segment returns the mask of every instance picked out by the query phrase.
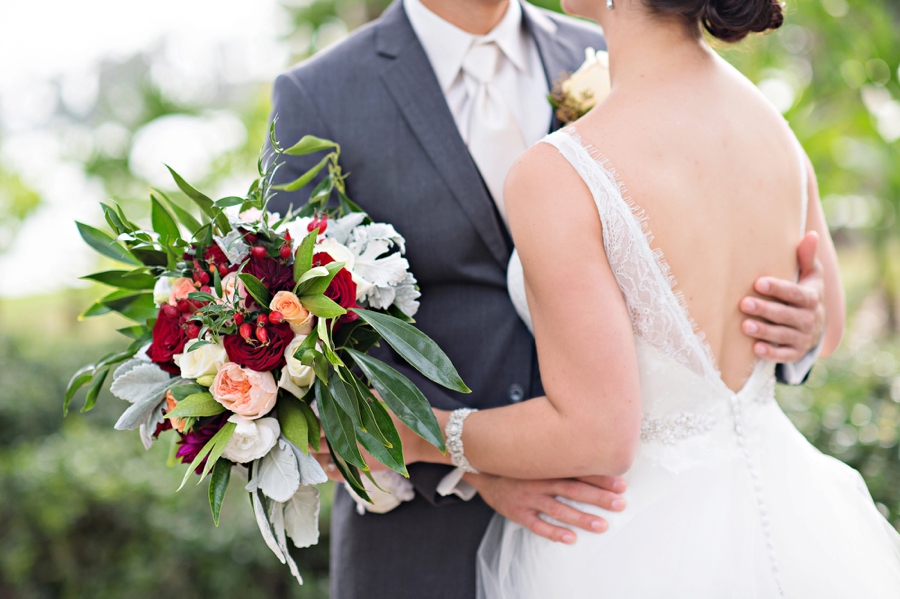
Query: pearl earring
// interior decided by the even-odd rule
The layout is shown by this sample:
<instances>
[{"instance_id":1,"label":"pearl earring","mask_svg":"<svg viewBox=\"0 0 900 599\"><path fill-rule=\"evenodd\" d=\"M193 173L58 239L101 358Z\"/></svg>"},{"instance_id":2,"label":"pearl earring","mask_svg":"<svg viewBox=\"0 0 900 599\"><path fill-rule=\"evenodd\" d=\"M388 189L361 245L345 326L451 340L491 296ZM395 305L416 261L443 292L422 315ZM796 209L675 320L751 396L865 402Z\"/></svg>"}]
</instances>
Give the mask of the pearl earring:
<instances>
[{"instance_id":1,"label":"pearl earring","mask_svg":"<svg viewBox=\"0 0 900 599\"><path fill-rule=\"evenodd\" d=\"M616 9L615 8L614 0L606 0L606 5L607 9L612 10Z\"/></svg>"}]
</instances>

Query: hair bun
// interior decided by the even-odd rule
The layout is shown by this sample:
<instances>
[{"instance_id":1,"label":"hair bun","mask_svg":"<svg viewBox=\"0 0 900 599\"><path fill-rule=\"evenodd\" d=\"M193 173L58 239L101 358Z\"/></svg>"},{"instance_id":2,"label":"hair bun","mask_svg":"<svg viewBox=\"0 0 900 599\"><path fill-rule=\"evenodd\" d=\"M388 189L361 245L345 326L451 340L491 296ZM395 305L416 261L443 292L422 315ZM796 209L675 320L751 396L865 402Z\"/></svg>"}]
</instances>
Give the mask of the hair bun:
<instances>
[{"instance_id":1,"label":"hair bun","mask_svg":"<svg viewBox=\"0 0 900 599\"><path fill-rule=\"evenodd\" d=\"M778 0L707 0L700 19L705 28L714 36L728 42L736 42L741 40L751 33L759 33L780 27L784 23L783 4Z\"/></svg>"},{"instance_id":2,"label":"hair bun","mask_svg":"<svg viewBox=\"0 0 900 599\"><path fill-rule=\"evenodd\" d=\"M643 4L655 14L678 19L693 29L700 24L712 35L727 42L737 42L754 32L759 33L780 27L784 21L782 0L643 0Z\"/></svg>"}]
</instances>

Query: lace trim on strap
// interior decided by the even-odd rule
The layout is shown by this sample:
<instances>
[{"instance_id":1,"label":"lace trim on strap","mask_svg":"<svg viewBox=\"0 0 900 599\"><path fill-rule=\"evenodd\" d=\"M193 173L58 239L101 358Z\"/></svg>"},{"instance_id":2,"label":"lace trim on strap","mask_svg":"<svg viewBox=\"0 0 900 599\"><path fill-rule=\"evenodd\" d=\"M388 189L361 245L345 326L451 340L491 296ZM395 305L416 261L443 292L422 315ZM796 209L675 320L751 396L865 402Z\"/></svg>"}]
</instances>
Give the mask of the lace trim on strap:
<instances>
[{"instance_id":1,"label":"lace trim on strap","mask_svg":"<svg viewBox=\"0 0 900 599\"><path fill-rule=\"evenodd\" d=\"M647 214L628 197L623 183L610 163L596 148L584 142L574 128L567 127L549 135L543 141L556 147L586 183L593 196L600 215L607 257L629 309L635 334L713 384L722 384L711 349L691 316L683 294L674 289L677 283L660 249L651 249L653 235L649 228Z\"/></svg>"}]
</instances>

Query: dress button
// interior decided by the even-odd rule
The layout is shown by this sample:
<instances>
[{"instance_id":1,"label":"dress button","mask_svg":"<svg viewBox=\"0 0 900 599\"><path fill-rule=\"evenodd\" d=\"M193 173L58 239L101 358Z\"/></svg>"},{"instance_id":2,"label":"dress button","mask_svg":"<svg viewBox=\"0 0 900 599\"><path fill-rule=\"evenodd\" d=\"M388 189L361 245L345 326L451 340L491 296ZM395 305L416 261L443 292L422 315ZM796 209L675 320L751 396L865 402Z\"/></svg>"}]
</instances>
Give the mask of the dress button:
<instances>
[{"instance_id":1,"label":"dress button","mask_svg":"<svg viewBox=\"0 0 900 599\"><path fill-rule=\"evenodd\" d=\"M518 402L525 398L525 394L524 389L518 384L513 384L508 388L508 393L509 397L512 402Z\"/></svg>"}]
</instances>

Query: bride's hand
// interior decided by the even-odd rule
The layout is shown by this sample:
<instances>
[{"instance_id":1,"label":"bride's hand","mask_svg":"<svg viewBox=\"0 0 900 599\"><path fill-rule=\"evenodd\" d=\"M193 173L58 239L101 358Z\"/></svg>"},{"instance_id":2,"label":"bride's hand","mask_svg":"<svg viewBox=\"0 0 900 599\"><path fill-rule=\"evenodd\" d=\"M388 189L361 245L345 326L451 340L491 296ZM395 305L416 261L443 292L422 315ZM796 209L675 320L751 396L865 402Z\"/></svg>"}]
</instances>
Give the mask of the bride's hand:
<instances>
[{"instance_id":1,"label":"bride's hand","mask_svg":"<svg viewBox=\"0 0 900 599\"><path fill-rule=\"evenodd\" d=\"M579 479L522 480L483 474L468 474L463 478L476 489L484 501L502 516L527 528L536 534L552 541L573 544L577 537L571 529L551 524L540 517L543 513L561 523L595 533L601 533L607 531L608 525L603 518L580 511L560 501L559 497L579 502L594 505L610 511L622 511L625 507L625 501L620 495L626 488L626 482L620 477L587 477Z\"/></svg>"},{"instance_id":2,"label":"bride's hand","mask_svg":"<svg viewBox=\"0 0 900 599\"><path fill-rule=\"evenodd\" d=\"M754 351L759 357L786 364L799 361L817 346L821 341L825 325L825 307L824 303L825 283L823 266L817 258L818 235L811 231L802 241L797 252L800 271L798 283L771 277L762 277L755 282L755 291L771 300L754 297L744 297L739 306L743 313L765 320L745 319L742 324L743 333L759 341L754 344Z\"/></svg>"}]
</instances>

